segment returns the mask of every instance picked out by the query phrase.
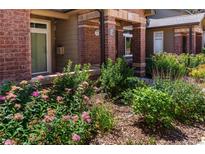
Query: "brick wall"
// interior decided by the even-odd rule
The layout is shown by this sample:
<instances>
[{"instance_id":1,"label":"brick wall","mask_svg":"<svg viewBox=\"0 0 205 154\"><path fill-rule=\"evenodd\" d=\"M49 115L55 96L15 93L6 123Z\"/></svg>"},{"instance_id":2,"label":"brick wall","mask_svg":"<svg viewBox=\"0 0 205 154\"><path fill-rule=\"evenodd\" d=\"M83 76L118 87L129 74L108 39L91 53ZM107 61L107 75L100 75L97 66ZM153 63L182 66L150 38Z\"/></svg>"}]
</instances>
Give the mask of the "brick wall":
<instances>
[{"instance_id":1,"label":"brick wall","mask_svg":"<svg viewBox=\"0 0 205 154\"><path fill-rule=\"evenodd\" d=\"M31 77L31 62L30 41L30 11L28 10L0 10L0 82L3 80L17 80L30 79Z\"/></svg>"},{"instance_id":2,"label":"brick wall","mask_svg":"<svg viewBox=\"0 0 205 154\"><path fill-rule=\"evenodd\" d=\"M78 27L79 49L80 59L81 63L100 64L101 57L100 48L100 34L98 35L94 34L98 31L99 31L99 23L96 21L97 22L85 21L84 22L80 22L78 23Z\"/></svg>"},{"instance_id":3,"label":"brick wall","mask_svg":"<svg viewBox=\"0 0 205 154\"><path fill-rule=\"evenodd\" d=\"M178 54L182 53L182 50L183 46L182 48L183 43L182 45L183 41L183 35L180 33L176 33L174 37L174 51L177 55Z\"/></svg>"}]
</instances>

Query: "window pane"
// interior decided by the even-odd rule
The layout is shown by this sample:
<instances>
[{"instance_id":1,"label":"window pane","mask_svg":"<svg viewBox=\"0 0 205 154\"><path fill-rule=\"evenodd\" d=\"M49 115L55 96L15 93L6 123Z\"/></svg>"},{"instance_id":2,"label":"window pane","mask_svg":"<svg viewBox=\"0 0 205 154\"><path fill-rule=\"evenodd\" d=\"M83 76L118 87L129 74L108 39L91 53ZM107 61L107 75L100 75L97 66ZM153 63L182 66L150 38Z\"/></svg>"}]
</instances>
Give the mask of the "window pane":
<instances>
[{"instance_id":1,"label":"window pane","mask_svg":"<svg viewBox=\"0 0 205 154\"><path fill-rule=\"evenodd\" d=\"M130 55L131 53L131 38L129 37L125 37L125 55Z\"/></svg>"},{"instance_id":2,"label":"window pane","mask_svg":"<svg viewBox=\"0 0 205 154\"><path fill-rule=\"evenodd\" d=\"M30 23L30 27L33 28L46 29L47 27L47 25L46 24L36 23Z\"/></svg>"},{"instance_id":3,"label":"window pane","mask_svg":"<svg viewBox=\"0 0 205 154\"><path fill-rule=\"evenodd\" d=\"M36 23L35 25L35 29L36 28L46 29L47 27L47 25L45 24Z\"/></svg>"},{"instance_id":4,"label":"window pane","mask_svg":"<svg viewBox=\"0 0 205 154\"><path fill-rule=\"evenodd\" d=\"M32 73L42 72L46 72L47 70L47 56L46 39L46 34L34 33L31 34L32 48Z\"/></svg>"}]
</instances>

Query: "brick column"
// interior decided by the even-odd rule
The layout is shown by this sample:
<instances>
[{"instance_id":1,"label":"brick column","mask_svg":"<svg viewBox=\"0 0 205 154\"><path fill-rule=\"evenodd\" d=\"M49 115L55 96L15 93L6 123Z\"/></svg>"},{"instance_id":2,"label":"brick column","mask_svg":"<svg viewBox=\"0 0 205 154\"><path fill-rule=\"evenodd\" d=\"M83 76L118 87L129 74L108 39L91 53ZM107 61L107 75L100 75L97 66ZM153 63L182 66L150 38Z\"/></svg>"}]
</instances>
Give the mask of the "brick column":
<instances>
[{"instance_id":1,"label":"brick column","mask_svg":"<svg viewBox=\"0 0 205 154\"><path fill-rule=\"evenodd\" d=\"M145 24L135 24L137 25L133 25L133 35L131 47L133 54L133 66L136 72L136 75L141 76L141 77L145 75L145 65L146 67L145 60L145 36L146 28Z\"/></svg>"},{"instance_id":2,"label":"brick column","mask_svg":"<svg viewBox=\"0 0 205 154\"><path fill-rule=\"evenodd\" d=\"M110 58L113 60L117 59L116 58L116 25L115 18L107 16L106 18L105 16L105 59Z\"/></svg>"},{"instance_id":3,"label":"brick column","mask_svg":"<svg viewBox=\"0 0 205 154\"><path fill-rule=\"evenodd\" d=\"M183 52L182 49L183 51L183 35L180 33L175 33L174 36L175 36L174 39L174 50L176 54L179 54Z\"/></svg>"},{"instance_id":4,"label":"brick column","mask_svg":"<svg viewBox=\"0 0 205 154\"><path fill-rule=\"evenodd\" d=\"M196 32L192 32L192 54L196 54Z\"/></svg>"},{"instance_id":5,"label":"brick column","mask_svg":"<svg viewBox=\"0 0 205 154\"><path fill-rule=\"evenodd\" d=\"M30 10L10 10L6 9L8 10L0 10L0 82L3 80L10 80L19 81L24 79L27 80L31 79L31 58L30 31Z\"/></svg>"},{"instance_id":6,"label":"brick column","mask_svg":"<svg viewBox=\"0 0 205 154\"><path fill-rule=\"evenodd\" d=\"M78 48L80 60L80 63L100 64L101 53L100 52L100 34L98 33L99 31L99 23L97 22L84 21L78 23L78 39L79 41Z\"/></svg>"},{"instance_id":7,"label":"brick column","mask_svg":"<svg viewBox=\"0 0 205 154\"><path fill-rule=\"evenodd\" d=\"M116 41L117 51L117 57L122 57L124 55L125 49L125 39L123 35L123 27L121 26L117 26L116 32L116 36L117 38L116 39L117 43Z\"/></svg>"}]
</instances>

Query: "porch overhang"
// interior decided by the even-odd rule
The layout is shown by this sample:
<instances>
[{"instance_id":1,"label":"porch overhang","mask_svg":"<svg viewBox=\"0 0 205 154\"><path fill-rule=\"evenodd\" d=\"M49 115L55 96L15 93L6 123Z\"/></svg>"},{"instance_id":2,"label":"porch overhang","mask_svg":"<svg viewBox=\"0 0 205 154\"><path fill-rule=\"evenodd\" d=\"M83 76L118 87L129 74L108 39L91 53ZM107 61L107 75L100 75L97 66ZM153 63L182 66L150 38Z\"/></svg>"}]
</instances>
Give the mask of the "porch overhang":
<instances>
[{"instance_id":1,"label":"porch overhang","mask_svg":"<svg viewBox=\"0 0 205 154\"><path fill-rule=\"evenodd\" d=\"M55 18L60 19L66 20L69 19L69 15L65 13L56 11L46 10L31 10L31 14L33 15L37 15L42 16Z\"/></svg>"},{"instance_id":2,"label":"porch overhang","mask_svg":"<svg viewBox=\"0 0 205 154\"><path fill-rule=\"evenodd\" d=\"M146 18L142 17L139 16L139 14L130 12L125 10L118 10L106 9L108 10L104 10L104 16L108 16L113 17L116 19L123 20L121 21L126 21L134 23L141 23L145 24L146 22ZM95 11L91 11L93 12L89 12L78 16L78 21L83 21L99 18L99 12Z\"/></svg>"}]
</instances>

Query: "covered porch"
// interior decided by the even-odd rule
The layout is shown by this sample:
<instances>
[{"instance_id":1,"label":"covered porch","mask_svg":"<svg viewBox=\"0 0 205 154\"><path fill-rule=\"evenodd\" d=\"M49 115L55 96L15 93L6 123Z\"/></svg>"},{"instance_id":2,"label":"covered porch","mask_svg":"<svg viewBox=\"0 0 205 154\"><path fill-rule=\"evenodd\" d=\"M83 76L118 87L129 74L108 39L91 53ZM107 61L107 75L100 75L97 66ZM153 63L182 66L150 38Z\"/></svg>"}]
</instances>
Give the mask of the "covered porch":
<instances>
[{"instance_id":1,"label":"covered porch","mask_svg":"<svg viewBox=\"0 0 205 154\"><path fill-rule=\"evenodd\" d=\"M108 58L114 60L118 57L125 57L130 65L134 67L137 75L142 76L145 74L145 35L146 21L143 10L137 12L125 10L103 10L103 16L104 20L103 29L103 36L101 33L102 25L100 18L100 14L98 10L31 10L30 30L31 36L31 64L32 76L35 80L35 76L42 75L46 76L47 78L51 78L55 77L55 74L62 71L68 60L72 60L74 64L78 64L91 63L91 72L99 72L100 65ZM102 39L104 39L104 46L102 46Z\"/></svg>"}]
</instances>

